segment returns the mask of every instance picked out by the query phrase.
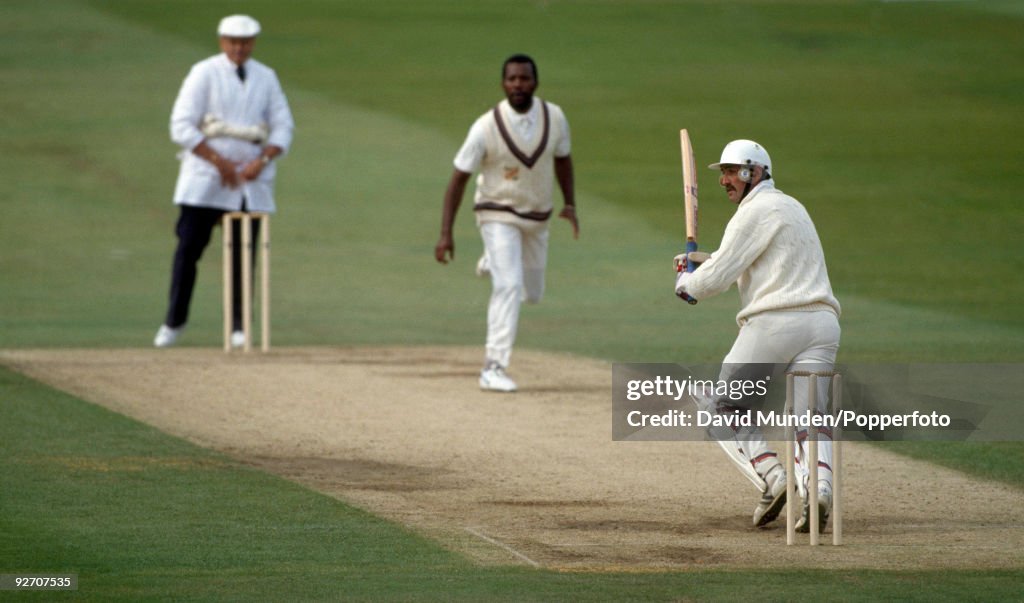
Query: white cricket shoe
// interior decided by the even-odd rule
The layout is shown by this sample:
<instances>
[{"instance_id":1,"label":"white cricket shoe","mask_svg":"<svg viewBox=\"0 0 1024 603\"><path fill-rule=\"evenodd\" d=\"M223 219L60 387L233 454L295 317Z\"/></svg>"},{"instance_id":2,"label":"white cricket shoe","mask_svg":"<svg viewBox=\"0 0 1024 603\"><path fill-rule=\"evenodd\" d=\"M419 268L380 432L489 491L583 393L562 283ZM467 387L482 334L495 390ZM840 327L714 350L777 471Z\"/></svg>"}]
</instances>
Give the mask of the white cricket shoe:
<instances>
[{"instance_id":1,"label":"white cricket shoe","mask_svg":"<svg viewBox=\"0 0 1024 603\"><path fill-rule=\"evenodd\" d=\"M246 338L244 332L240 330L232 332L230 340L231 346L233 348L243 348L246 342Z\"/></svg>"},{"instance_id":2,"label":"white cricket shoe","mask_svg":"<svg viewBox=\"0 0 1024 603\"><path fill-rule=\"evenodd\" d=\"M481 255L476 265L475 272L477 276L482 278L490 275L489 259L485 250L485 252Z\"/></svg>"},{"instance_id":3,"label":"white cricket shoe","mask_svg":"<svg viewBox=\"0 0 1024 603\"><path fill-rule=\"evenodd\" d=\"M767 487L754 511L752 524L756 527L764 527L778 517L786 503L786 474L781 464L777 464L764 476Z\"/></svg>"},{"instance_id":4,"label":"white cricket shoe","mask_svg":"<svg viewBox=\"0 0 1024 603\"><path fill-rule=\"evenodd\" d=\"M818 534L823 533L829 518L833 498L831 485L827 481L819 480L818 485ZM802 514L795 527L796 531L802 533L810 533L809 520L809 502L805 499Z\"/></svg>"},{"instance_id":5,"label":"white cricket shoe","mask_svg":"<svg viewBox=\"0 0 1024 603\"><path fill-rule=\"evenodd\" d=\"M177 328L172 328L166 325L161 325L156 333L153 344L158 348L164 348L173 346L177 341L184 330L184 325Z\"/></svg>"},{"instance_id":6,"label":"white cricket shoe","mask_svg":"<svg viewBox=\"0 0 1024 603\"><path fill-rule=\"evenodd\" d=\"M480 375L479 382L481 390L511 393L516 391L517 387L515 383L505 372L504 368L495 362L489 361L485 366Z\"/></svg>"}]
</instances>

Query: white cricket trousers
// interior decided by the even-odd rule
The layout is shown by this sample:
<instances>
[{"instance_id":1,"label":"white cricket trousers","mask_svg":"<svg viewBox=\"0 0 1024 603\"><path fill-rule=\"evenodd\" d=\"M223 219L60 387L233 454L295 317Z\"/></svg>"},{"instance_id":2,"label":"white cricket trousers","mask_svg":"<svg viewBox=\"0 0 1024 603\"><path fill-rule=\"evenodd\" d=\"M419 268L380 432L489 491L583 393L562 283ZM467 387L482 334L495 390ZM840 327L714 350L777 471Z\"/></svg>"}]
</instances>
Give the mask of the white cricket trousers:
<instances>
[{"instance_id":1,"label":"white cricket trousers","mask_svg":"<svg viewBox=\"0 0 1024 603\"><path fill-rule=\"evenodd\" d=\"M492 286L487 318L486 359L508 368L517 332L520 307L521 302L538 303L543 296L549 233L547 222L525 225L496 222L483 222L479 226L490 271Z\"/></svg>"},{"instance_id":2,"label":"white cricket trousers","mask_svg":"<svg viewBox=\"0 0 1024 603\"><path fill-rule=\"evenodd\" d=\"M833 369L839 346L841 331L837 316L831 311L764 312L747 319L743 324L731 350L724 360L722 379L730 380L728 373L747 363L768 363L785 365L787 370L806 370L827 371ZM737 432L737 438L748 458L762 477L775 465L776 452L770 450L761 430ZM831 482L832 439L830 433L824 430L819 432L818 460L819 464L819 481ZM794 382L794 410L799 416L808 410L809 377L795 377ZM817 411L823 413L828 407L830 378L818 378ZM807 444L805 439L798 447L797 462L798 484L804 485L808 472L806 460ZM806 433L797 433L798 442Z\"/></svg>"}]
</instances>

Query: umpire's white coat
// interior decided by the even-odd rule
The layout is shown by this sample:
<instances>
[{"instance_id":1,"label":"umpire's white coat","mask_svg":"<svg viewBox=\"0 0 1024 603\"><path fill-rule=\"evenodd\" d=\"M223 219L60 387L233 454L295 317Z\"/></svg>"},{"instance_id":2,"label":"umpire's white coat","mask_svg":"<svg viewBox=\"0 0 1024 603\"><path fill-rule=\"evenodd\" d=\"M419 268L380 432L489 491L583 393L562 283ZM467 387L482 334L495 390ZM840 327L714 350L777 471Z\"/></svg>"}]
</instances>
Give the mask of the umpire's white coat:
<instances>
[{"instance_id":1,"label":"umpire's white coat","mask_svg":"<svg viewBox=\"0 0 1024 603\"><path fill-rule=\"evenodd\" d=\"M271 212L276 210L273 196L276 162L272 162L264 168L257 180L246 182L234 189L223 186L216 168L190 151L205 138L199 128L205 115L212 114L228 123L240 126L254 126L264 123L269 124L270 134L266 144L279 147L286 152L291 144L294 124L288 103L275 72L267 66L252 59L245 61L246 79L244 83L237 77L235 65L223 53L208 58L194 65L185 79L173 107L170 122L170 138L184 150L179 156L181 163L173 199L176 204L210 207L227 210L239 210L244 196L249 210ZM243 164L260 156L262 146L233 138L219 137L206 140L207 144L225 158Z\"/></svg>"}]
</instances>

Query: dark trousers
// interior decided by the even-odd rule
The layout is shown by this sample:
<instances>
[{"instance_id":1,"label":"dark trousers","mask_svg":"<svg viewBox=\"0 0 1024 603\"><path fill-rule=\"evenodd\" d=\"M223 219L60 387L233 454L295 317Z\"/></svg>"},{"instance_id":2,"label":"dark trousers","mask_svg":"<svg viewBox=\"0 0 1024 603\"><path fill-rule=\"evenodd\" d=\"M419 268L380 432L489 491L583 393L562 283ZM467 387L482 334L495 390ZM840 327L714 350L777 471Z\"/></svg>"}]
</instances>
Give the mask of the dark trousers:
<instances>
[{"instance_id":1,"label":"dark trousers","mask_svg":"<svg viewBox=\"0 0 1024 603\"><path fill-rule=\"evenodd\" d=\"M176 225L177 245L172 264L172 274L168 309L164 324L170 327L177 328L187 323L192 295L198 271L198 263L210 241L214 227L220 223L225 211L211 208L181 205L179 218ZM232 264L233 268L232 291L233 307L232 312L233 330L242 330L241 261L241 224L236 219L233 223L233 237ZM260 226L259 221L253 219L250 253L255 267L255 250Z\"/></svg>"}]
</instances>

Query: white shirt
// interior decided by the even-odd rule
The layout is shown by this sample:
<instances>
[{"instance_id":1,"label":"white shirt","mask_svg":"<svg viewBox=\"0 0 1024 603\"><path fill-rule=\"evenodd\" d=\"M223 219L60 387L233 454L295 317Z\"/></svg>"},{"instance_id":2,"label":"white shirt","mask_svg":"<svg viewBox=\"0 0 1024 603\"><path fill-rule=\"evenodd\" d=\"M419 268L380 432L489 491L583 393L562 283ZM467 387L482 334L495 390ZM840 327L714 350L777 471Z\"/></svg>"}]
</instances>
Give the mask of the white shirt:
<instances>
[{"instance_id":1,"label":"white shirt","mask_svg":"<svg viewBox=\"0 0 1024 603\"><path fill-rule=\"evenodd\" d=\"M735 282L739 291L741 308L736 321L741 324L745 318L767 311L804 311L827 310L839 315L842 308L832 292L821 244L815 228L806 210L798 201L775 188L772 179L760 183L744 198L726 227L721 245L706 262L682 280L685 291L699 301L724 292Z\"/></svg>"},{"instance_id":2,"label":"white shirt","mask_svg":"<svg viewBox=\"0 0 1024 603\"><path fill-rule=\"evenodd\" d=\"M478 170L486 154L486 132L490 125L491 112L489 111L478 118L471 127L466 139L454 159L454 168L466 173L473 173ZM531 107L525 114L515 111L506 101L499 104L503 121L521 139L527 141L539 141L540 131L543 126L541 99L534 97ZM555 140L554 155L559 158L570 156L571 146L568 123L562 111L555 105L548 103L550 120L560 119L563 123L565 136ZM531 146L525 151L530 152L535 147Z\"/></svg>"},{"instance_id":3,"label":"white shirt","mask_svg":"<svg viewBox=\"0 0 1024 603\"><path fill-rule=\"evenodd\" d=\"M266 144L277 146L286 152L291 144L294 124L288 103L275 72L264 64L252 59L245 61L246 80L242 83L236 72L236 66L223 53L208 58L194 65L184 80L172 110L170 121L170 138L184 150L179 155L181 163L173 199L176 204L210 207L227 210L241 209L243 195L250 210L271 212L275 210L273 188L276 171L276 161L266 165L257 180L244 182L237 188L233 189L222 186L216 166L190 152L205 138L199 128L205 115L211 114L233 125L254 126L264 123L269 126L270 134ZM219 137L207 139L206 143L220 155L241 165L258 157L262 149L260 145L232 138Z\"/></svg>"}]
</instances>

